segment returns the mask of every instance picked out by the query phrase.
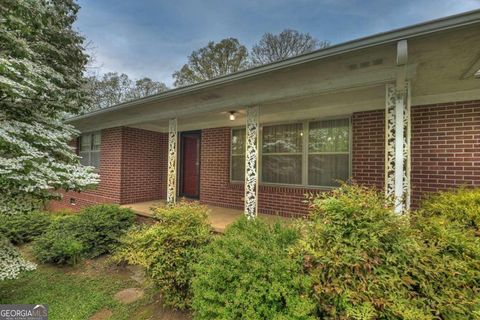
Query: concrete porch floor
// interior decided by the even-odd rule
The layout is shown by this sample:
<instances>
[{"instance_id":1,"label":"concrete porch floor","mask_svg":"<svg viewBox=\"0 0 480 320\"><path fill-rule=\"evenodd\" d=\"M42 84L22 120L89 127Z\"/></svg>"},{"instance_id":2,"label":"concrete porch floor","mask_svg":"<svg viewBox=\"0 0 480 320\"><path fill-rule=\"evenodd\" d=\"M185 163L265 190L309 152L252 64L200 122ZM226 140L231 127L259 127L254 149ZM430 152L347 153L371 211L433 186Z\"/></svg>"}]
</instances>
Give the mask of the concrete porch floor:
<instances>
[{"instance_id":1,"label":"concrete porch floor","mask_svg":"<svg viewBox=\"0 0 480 320\"><path fill-rule=\"evenodd\" d=\"M244 214L243 210L232 209L209 205L205 205L209 210L208 217L209 215L209 220L215 232L223 233L226 227L234 222ZM154 200L150 201L121 205L121 207L130 208L138 215L146 217L152 217L152 208L165 205L165 200ZM284 222L288 221L288 218L273 215L259 214L260 217L273 224L278 221L280 222Z\"/></svg>"}]
</instances>

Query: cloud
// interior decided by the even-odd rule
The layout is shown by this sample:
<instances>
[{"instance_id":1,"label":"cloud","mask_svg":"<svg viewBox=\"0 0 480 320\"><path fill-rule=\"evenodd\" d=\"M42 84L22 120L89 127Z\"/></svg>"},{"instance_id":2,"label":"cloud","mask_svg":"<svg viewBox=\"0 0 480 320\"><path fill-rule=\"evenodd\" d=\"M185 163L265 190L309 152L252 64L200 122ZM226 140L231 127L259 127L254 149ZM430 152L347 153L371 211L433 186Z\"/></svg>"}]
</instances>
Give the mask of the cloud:
<instances>
[{"instance_id":1,"label":"cloud","mask_svg":"<svg viewBox=\"0 0 480 320\"><path fill-rule=\"evenodd\" d=\"M250 48L266 32L279 32L286 28L292 28L304 32L308 32L320 40L326 40L337 43L363 36L466 11L480 8L480 0L453 0L435 1L429 0L381 1L339 0L299 0L295 1L279 0L210 0L206 1L186 0L164 1L147 0L127 1L101 0L78 0L81 7L76 26L85 37L93 42L97 70L101 73L111 71L123 72L134 78L146 76L162 81L171 87L172 81L171 74L185 63L189 54L212 40L217 41L227 37L235 37Z\"/></svg>"}]
</instances>

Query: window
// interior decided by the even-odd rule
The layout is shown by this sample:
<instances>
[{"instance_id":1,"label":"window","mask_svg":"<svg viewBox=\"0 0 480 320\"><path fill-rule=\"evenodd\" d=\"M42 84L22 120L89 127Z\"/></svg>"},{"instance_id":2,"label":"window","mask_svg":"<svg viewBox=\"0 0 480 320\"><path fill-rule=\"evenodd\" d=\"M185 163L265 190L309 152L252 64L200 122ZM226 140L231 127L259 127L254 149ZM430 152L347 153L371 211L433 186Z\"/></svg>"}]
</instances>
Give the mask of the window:
<instances>
[{"instance_id":1,"label":"window","mask_svg":"<svg viewBox=\"0 0 480 320\"><path fill-rule=\"evenodd\" d=\"M349 142L350 128L349 119L341 119L337 120L332 120L309 122L308 147L308 185L333 186L338 185L338 180L347 180L349 177L349 165L350 161Z\"/></svg>"},{"instance_id":2,"label":"window","mask_svg":"<svg viewBox=\"0 0 480 320\"><path fill-rule=\"evenodd\" d=\"M271 183L298 184L302 184L302 169L303 123L297 123L295 124L279 125L263 127L262 142L262 154L261 158L262 178L261 182Z\"/></svg>"},{"instance_id":3,"label":"window","mask_svg":"<svg viewBox=\"0 0 480 320\"><path fill-rule=\"evenodd\" d=\"M100 161L100 149L101 137L99 131L94 133L88 133L80 135L79 148L79 156L81 157L80 161L82 165L88 166L92 166L98 169Z\"/></svg>"},{"instance_id":4,"label":"window","mask_svg":"<svg viewBox=\"0 0 480 320\"><path fill-rule=\"evenodd\" d=\"M341 119L314 121L266 126L262 128L260 155L260 175L262 183L269 183L318 186L338 186L338 180L347 180L350 175L350 119ZM232 129L231 181L244 181L245 161L245 128Z\"/></svg>"},{"instance_id":5,"label":"window","mask_svg":"<svg viewBox=\"0 0 480 320\"><path fill-rule=\"evenodd\" d=\"M246 136L246 129L232 129L231 152L231 181L244 181L245 168Z\"/></svg>"}]
</instances>

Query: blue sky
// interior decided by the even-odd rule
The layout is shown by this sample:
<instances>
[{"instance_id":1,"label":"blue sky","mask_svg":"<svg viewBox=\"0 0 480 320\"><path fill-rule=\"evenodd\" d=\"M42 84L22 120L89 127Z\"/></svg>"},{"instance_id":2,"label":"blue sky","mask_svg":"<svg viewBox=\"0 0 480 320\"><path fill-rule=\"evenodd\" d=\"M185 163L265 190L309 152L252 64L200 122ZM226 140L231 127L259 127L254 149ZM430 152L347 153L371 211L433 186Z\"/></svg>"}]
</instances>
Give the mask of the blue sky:
<instances>
[{"instance_id":1,"label":"blue sky","mask_svg":"<svg viewBox=\"0 0 480 320\"><path fill-rule=\"evenodd\" d=\"M165 82L168 86L172 85L172 73L183 65L192 51L206 45L209 40L217 41L227 37L234 37L249 48L266 32L277 33L287 28L309 33L320 40L327 40L334 44L364 36L437 18L480 8L480 0L362 0L298 0L294 1L278 0L205 0L201 1L187 0L79 0L80 10L76 27L93 45L89 50L94 53L96 60L91 71L100 73L114 71L126 73L132 78L147 76L153 79Z\"/></svg>"}]
</instances>

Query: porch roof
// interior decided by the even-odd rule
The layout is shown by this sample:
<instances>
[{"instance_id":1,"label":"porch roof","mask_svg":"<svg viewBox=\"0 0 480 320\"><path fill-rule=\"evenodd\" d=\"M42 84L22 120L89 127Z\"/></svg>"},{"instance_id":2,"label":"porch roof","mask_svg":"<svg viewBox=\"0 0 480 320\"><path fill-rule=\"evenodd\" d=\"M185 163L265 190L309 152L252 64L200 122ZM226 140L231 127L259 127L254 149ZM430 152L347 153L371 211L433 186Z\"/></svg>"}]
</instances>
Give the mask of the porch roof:
<instances>
[{"instance_id":1,"label":"porch roof","mask_svg":"<svg viewBox=\"0 0 480 320\"><path fill-rule=\"evenodd\" d=\"M278 62L247 70L200 83L117 105L66 120L83 132L118 126L128 126L166 132L168 118L179 118L179 131L219 126L234 126L242 123L243 108L250 105L260 105L262 110L261 122L292 120L291 113L296 111L301 116L308 115L309 104L316 105L315 115L319 114L320 107L322 116L331 116L357 111L378 109L384 106L384 84L395 80L399 71L396 61L396 42L408 39L409 53L407 71L407 78L412 80L412 105L480 99L480 90L474 74L480 69L480 9L358 39ZM240 122L228 122L226 113L230 110L238 111ZM297 106L306 106L304 110ZM275 115L284 112L283 116Z\"/></svg>"}]
</instances>

